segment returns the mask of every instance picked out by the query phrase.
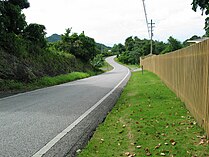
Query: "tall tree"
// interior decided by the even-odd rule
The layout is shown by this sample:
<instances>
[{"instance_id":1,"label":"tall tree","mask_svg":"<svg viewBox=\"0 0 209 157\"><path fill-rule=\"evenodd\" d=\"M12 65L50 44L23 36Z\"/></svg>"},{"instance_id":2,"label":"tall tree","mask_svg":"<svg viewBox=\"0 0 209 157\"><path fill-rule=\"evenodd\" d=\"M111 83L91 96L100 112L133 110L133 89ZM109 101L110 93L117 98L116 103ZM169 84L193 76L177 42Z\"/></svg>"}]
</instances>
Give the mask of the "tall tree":
<instances>
[{"instance_id":1,"label":"tall tree","mask_svg":"<svg viewBox=\"0 0 209 157\"><path fill-rule=\"evenodd\" d=\"M209 0L193 0L192 4L192 8L196 13L198 6L202 11L202 15L205 14L205 15L209 15ZM209 36L209 18L208 16L205 20L205 25L204 29L206 30L206 36Z\"/></svg>"},{"instance_id":2,"label":"tall tree","mask_svg":"<svg viewBox=\"0 0 209 157\"><path fill-rule=\"evenodd\" d=\"M1 27L0 25L1 32L12 33L18 34L22 33L27 24L25 20L25 16L26 15L22 14L22 9L28 8L29 6L29 4L27 0L11 0L7 1L0 1L0 5L1 23Z\"/></svg>"},{"instance_id":3,"label":"tall tree","mask_svg":"<svg viewBox=\"0 0 209 157\"><path fill-rule=\"evenodd\" d=\"M183 46L180 41L179 41L171 36L170 36L168 40L168 43L166 49L161 53L166 53L174 51L182 48Z\"/></svg>"},{"instance_id":4,"label":"tall tree","mask_svg":"<svg viewBox=\"0 0 209 157\"><path fill-rule=\"evenodd\" d=\"M85 61L89 61L95 57L98 51L97 52L96 44L93 38L91 38L85 35L84 32L79 35L76 33L72 33L74 34L70 35L71 29L67 29L65 34L63 36L62 34L61 46L61 50L65 51L72 54L81 59Z\"/></svg>"},{"instance_id":5,"label":"tall tree","mask_svg":"<svg viewBox=\"0 0 209 157\"><path fill-rule=\"evenodd\" d=\"M46 34L45 29L46 29L44 25L36 24L30 24L25 28L24 32L24 36L27 40L31 41L34 44L38 45L39 47L44 48L46 45L46 41L45 36Z\"/></svg>"},{"instance_id":6,"label":"tall tree","mask_svg":"<svg viewBox=\"0 0 209 157\"><path fill-rule=\"evenodd\" d=\"M134 47L134 39L131 37L133 36L129 37L125 40L125 47L127 51L132 51Z\"/></svg>"}]
</instances>

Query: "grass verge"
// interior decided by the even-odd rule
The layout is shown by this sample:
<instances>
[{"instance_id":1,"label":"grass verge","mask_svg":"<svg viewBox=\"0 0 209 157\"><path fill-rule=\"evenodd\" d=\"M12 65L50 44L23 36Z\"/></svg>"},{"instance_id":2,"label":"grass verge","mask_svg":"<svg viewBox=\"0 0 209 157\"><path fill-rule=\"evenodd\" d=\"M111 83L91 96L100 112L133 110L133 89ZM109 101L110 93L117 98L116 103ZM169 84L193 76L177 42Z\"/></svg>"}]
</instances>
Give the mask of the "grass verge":
<instances>
[{"instance_id":1,"label":"grass verge","mask_svg":"<svg viewBox=\"0 0 209 157\"><path fill-rule=\"evenodd\" d=\"M132 71L133 71L140 68L140 65L138 64L125 64L119 61L118 58L113 59L120 64L121 64L127 67Z\"/></svg>"},{"instance_id":2,"label":"grass verge","mask_svg":"<svg viewBox=\"0 0 209 157\"><path fill-rule=\"evenodd\" d=\"M167 88L157 76L152 73L145 71L143 76L140 72L134 72L128 84L125 88L120 98L110 114L106 118L105 122L98 127L94 135L84 150L79 153L78 157L108 157L113 156L117 157L122 156L127 156L131 157L136 156L155 156L196 157L209 157L209 145L202 128L197 125L195 120L185 107L184 103L180 101L172 91Z\"/></svg>"},{"instance_id":3,"label":"grass verge","mask_svg":"<svg viewBox=\"0 0 209 157\"><path fill-rule=\"evenodd\" d=\"M100 68L99 69L105 72L111 71L113 68L110 64L105 61L104 60L104 65Z\"/></svg>"},{"instance_id":4,"label":"grass verge","mask_svg":"<svg viewBox=\"0 0 209 157\"><path fill-rule=\"evenodd\" d=\"M36 80L30 83L24 83L12 80L8 80L0 81L0 90L3 94L6 91L24 91L31 90L35 89L40 88L51 86L72 81L79 79L82 79L90 76L90 74L81 72L72 72L72 73L61 75L53 77L44 77L38 80Z\"/></svg>"}]
</instances>

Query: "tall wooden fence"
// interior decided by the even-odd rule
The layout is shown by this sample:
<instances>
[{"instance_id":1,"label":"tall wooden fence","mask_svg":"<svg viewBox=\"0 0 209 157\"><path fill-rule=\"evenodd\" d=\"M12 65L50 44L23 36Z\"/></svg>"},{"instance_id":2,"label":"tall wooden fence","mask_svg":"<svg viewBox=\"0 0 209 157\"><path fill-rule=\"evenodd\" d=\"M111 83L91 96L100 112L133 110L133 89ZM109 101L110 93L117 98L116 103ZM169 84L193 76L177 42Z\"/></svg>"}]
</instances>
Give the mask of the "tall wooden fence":
<instances>
[{"instance_id":1,"label":"tall wooden fence","mask_svg":"<svg viewBox=\"0 0 209 157\"><path fill-rule=\"evenodd\" d=\"M180 97L183 102L185 102L186 106L190 111L196 119L199 124L204 127L209 137L209 40L206 41L193 45L189 47L166 54L162 55L155 55L141 60L141 64L145 70L148 70L156 74L164 81L166 85L176 93L178 97Z\"/></svg>"}]
</instances>

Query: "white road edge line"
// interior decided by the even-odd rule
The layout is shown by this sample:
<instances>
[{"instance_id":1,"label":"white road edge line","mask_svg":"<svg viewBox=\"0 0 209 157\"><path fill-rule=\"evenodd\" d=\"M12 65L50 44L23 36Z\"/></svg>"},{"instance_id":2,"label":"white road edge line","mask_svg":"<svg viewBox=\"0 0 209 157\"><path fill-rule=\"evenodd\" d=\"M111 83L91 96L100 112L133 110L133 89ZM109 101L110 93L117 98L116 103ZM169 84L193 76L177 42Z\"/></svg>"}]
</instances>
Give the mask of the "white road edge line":
<instances>
[{"instance_id":1,"label":"white road edge line","mask_svg":"<svg viewBox=\"0 0 209 157\"><path fill-rule=\"evenodd\" d=\"M55 137L42 148L36 153L31 157L43 157L41 156L48 152L50 149L51 148L63 137L69 132L80 122L89 114L97 107L109 96L118 88L129 75L130 73L130 71L127 67L128 72L126 76L114 87L116 88L114 88L101 99L93 106L89 109L82 115L70 125Z\"/></svg>"}]
</instances>

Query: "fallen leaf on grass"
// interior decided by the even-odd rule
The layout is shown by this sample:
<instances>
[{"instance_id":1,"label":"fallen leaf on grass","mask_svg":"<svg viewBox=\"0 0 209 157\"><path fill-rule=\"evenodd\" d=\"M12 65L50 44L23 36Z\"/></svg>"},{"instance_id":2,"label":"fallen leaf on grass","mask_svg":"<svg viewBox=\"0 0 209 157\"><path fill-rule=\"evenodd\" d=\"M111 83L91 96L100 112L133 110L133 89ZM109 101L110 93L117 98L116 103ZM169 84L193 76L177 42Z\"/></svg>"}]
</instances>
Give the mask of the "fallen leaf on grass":
<instances>
[{"instance_id":1,"label":"fallen leaf on grass","mask_svg":"<svg viewBox=\"0 0 209 157\"><path fill-rule=\"evenodd\" d=\"M205 144L206 140L205 139L201 139L199 143L199 145L201 145Z\"/></svg>"},{"instance_id":2,"label":"fallen leaf on grass","mask_svg":"<svg viewBox=\"0 0 209 157\"><path fill-rule=\"evenodd\" d=\"M136 143L131 143L132 146L136 145L134 144Z\"/></svg>"},{"instance_id":3,"label":"fallen leaf on grass","mask_svg":"<svg viewBox=\"0 0 209 157\"><path fill-rule=\"evenodd\" d=\"M164 133L160 134L163 136L166 136L166 134Z\"/></svg>"},{"instance_id":4,"label":"fallen leaf on grass","mask_svg":"<svg viewBox=\"0 0 209 157\"><path fill-rule=\"evenodd\" d=\"M135 147L139 149L143 146L138 145L138 146Z\"/></svg>"},{"instance_id":5,"label":"fallen leaf on grass","mask_svg":"<svg viewBox=\"0 0 209 157\"><path fill-rule=\"evenodd\" d=\"M126 152L125 155L128 156L132 153L129 152Z\"/></svg>"},{"instance_id":6,"label":"fallen leaf on grass","mask_svg":"<svg viewBox=\"0 0 209 157\"><path fill-rule=\"evenodd\" d=\"M101 139L100 144L104 142L104 139Z\"/></svg>"},{"instance_id":7,"label":"fallen leaf on grass","mask_svg":"<svg viewBox=\"0 0 209 157\"><path fill-rule=\"evenodd\" d=\"M156 147L155 145L155 149L156 149L160 148L161 144L159 143Z\"/></svg>"},{"instance_id":8,"label":"fallen leaf on grass","mask_svg":"<svg viewBox=\"0 0 209 157\"><path fill-rule=\"evenodd\" d=\"M133 157L137 155L135 154L133 154L129 152L126 152L125 155L129 157Z\"/></svg>"},{"instance_id":9,"label":"fallen leaf on grass","mask_svg":"<svg viewBox=\"0 0 209 157\"><path fill-rule=\"evenodd\" d=\"M167 154L163 153L160 153L161 156L165 156Z\"/></svg>"},{"instance_id":10,"label":"fallen leaf on grass","mask_svg":"<svg viewBox=\"0 0 209 157\"><path fill-rule=\"evenodd\" d=\"M149 148L145 148L146 156L151 156L151 154L149 150Z\"/></svg>"},{"instance_id":11,"label":"fallen leaf on grass","mask_svg":"<svg viewBox=\"0 0 209 157\"><path fill-rule=\"evenodd\" d=\"M176 143L172 138L170 141L173 146L177 145L176 144Z\"/></svg>"}]
</instances>

